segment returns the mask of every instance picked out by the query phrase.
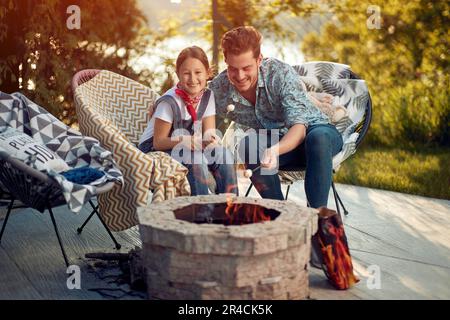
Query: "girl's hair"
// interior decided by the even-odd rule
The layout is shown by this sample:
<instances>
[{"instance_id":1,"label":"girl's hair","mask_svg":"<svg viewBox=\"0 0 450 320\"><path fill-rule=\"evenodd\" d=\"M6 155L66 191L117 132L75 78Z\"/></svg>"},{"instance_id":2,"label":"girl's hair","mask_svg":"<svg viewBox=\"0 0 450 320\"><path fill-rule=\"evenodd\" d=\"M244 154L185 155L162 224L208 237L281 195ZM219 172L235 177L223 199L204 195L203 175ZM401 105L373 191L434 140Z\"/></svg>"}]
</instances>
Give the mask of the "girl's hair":
<instances>
[{"instance_id":1,"label":"girl's hair","mask_svg":"<svg viewBox=\"0 0 450 320\"><path fill-rule=\"evenodd\" d=\"M177 58L176 63L176 72L178 73L179 70L181 66L187 58L193 58L197 59L203 64L207 71L210 76L211 71L207 56L205 52L200 47L196 46L192 46L186 48L181 51Z\"/></svg>"}]
</instances>

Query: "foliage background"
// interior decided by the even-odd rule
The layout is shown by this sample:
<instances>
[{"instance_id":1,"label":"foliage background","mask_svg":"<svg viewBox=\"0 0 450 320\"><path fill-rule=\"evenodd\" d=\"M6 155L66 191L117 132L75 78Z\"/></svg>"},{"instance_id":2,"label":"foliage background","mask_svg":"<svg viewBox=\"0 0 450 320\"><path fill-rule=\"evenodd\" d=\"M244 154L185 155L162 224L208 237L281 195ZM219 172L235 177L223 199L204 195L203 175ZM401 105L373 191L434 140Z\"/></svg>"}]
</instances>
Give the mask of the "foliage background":
<instances>
[{"instance_id":1,"label":"foliage background","mask_svg":"<svg viewBox=\"0 0 450 320\"><path fill-rule=\"evenodd\" d=\"M151 49L165 45L165 41L174 37L195 35L213 45L213 30L220 36L230 28L240 25L253 25L280 47L295 44L307 61L324 60L347 64L368 83L373 102L373 119L370 129L362 147L364 152L359 152L345 165L354 168L372 159L375 164L369 173L369 165L361 168L357 177L346 166L337 177L342 182L421 194L450 199L450 173L448 169L450 154L450 52L448 44L450 40L450 3L444 0L340 0L297 1L293 0L182 0L192 3L192 11L167 14L156 29L153 24L154 15L146 16L139 7L148 0L76 0L0 0L0 90L9 93L20 91L70 125L76 124L70 81L76 71L89 68L106 69L119 73L157 89L161 93L174 84L173 69L174 57L163 50L156 52ZM81 30L67 30L67 6L76 4L82 9ZM159 55L164 68L158 72L147 67L136 68L136 61L148 54ZM367 21L372 13L367 11L372 5L380 8L380 29L367 28ZM408 171L408 156L421 160L414 165L414 172ZM387 174L376 161L388 161L391 172ZM409 187L405 181L418 174L422 175ZM212 15L212 4L216 5L218 17ZM178 18L182 13L189 18L182 23ZM441 181L435 191L430 181ZM156 8L167 0L154 0ZM372 181L367 181L367 177L379 177ZM205 50L211 55L212 45Z\"/></svg>"},{"instance_id":2,"label":"foliage background","mask_svg":"<svg viewBox=\"0 0 450 320\"><path fill-rule=\"evenodd\" d=\"M415 145L419 144L432 145L449 145L450 103L450 82L449 71L450 53L448 45L450 41L450 6L448 1L427 1L423 0L407 1L389 0L385 1L345 0L343 1L326 1L334 14L334 19L324 25L319 33L311 33L304 37L302 48L307 60L329 60L348 64L368 82L374 106L374 116L369 136L370 142L385 145ZM370 29L365 25L368 15L366 9L375 5L381 9L381 20L380 29Z\"/></svg>"},{"instance_id":3,"label":"foliage background","mask_svg":"<svg viewBox=\"0 0 450 320\"><path fill-rule=\"evenodd\" d=\"M32 100L46 108L66 123L71 125L77 121L73 104L70 83L73 76L77 71L90 68L112 70L150 86L156 75L149 70L143 70L139 73L133 70L129 62L145 53L145 49L164 38L166 34L154 35L148 27L146 18L138 8L135 0L122 0L118 1L104 0L89 1L85 0L74 1L70 0L0 0L0 90L9 93L20 91ZM66 11L70 5L78 5L82 11L81 28L69 30L65 24L70 15Z\"/></svg>"}]
</instances>

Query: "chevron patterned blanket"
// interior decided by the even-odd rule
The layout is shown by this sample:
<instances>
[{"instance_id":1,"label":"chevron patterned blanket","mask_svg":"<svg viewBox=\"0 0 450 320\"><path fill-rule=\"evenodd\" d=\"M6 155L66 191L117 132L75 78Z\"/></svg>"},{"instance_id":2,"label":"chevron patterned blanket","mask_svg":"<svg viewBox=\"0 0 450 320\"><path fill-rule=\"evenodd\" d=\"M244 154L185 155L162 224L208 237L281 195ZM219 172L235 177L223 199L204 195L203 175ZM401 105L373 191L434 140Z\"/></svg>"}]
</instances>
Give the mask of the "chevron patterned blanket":
<instances>
[{"instance_id":1,"label":"chevron patterned blanket","mask_svg":"<svg viewBox=\"0 0 450 320\"><path fill-rule=\"evenodd\" d=\"M123 173L124 181L122 188L116 188L98 197L100 212L105 222L112 231L119 231L127 229L138 224L137 209L143 207L179 196L190 195L190 187L187 178L187 168L164 152L150 152L145 154L136 147L149 119L149 111L158 97L153 90L135 81L118 74L103 69L96 76L74 89L74 99L81 133L97 138L105 148L113 151L113 157Z\"/></svg>"},{"instance_id":2,"label":"chevron patterned blanket","mask_svg":"<svg viewBox=\"0 0 450 320\"><path fill-rule=\"evenodd\" d=\"M53 151L68 164L70 168L90 167L103 171L105 175L104 183L96 186L90 185L81 185L69 181L62 175L52 170L48 170L47 174L57 182L61 187L65 199L70 210L74 212L79 212L85 203L91 198L97 194L96 189L100 186L109 181L123 182L123 177L121 172L117 167L110 152L102 148L98 140L90 137L84 136L79 132L67 126L43 108L39 106L20 93L7 94L0 91L0 127L4 127L8 126L25 133L33 138L36 142L44 145Z\"/></svg>"}]
</instances>

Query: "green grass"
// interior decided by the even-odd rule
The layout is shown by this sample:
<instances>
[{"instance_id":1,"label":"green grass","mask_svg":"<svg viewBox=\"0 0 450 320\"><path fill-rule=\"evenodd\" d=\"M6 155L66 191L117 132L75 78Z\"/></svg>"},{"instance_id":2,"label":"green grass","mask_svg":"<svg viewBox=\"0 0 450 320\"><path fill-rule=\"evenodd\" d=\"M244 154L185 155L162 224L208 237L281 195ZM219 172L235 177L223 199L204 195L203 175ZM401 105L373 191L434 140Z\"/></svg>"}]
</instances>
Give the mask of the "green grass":
<instances>
[{"instance_id":1,"label":"green grass","mask_svg":"<svg viewBox=\"0 0 450 320\"><path fill-rule=\"evenodd\" d=\"M443 199L450 199L450 148L402 148L382 147L362 146L355 154L344 162L335 177L335 181L340 183L356 185L399 192Z\"/></svg>"}]
</instances>

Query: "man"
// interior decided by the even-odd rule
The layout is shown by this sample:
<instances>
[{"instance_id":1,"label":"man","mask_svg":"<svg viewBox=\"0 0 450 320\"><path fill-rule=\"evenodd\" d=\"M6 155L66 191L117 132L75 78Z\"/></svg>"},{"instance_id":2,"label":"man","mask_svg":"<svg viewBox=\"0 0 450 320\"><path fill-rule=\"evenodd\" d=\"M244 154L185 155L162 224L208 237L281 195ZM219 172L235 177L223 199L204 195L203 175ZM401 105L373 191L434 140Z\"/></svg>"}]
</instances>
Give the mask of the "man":
<instances>
[{"instance_id":1,"label":"man","mask_svg":"<svg viewBox=\"0 0 450 320\"><path fill-rule=\"evenodd\" d=\"M342 148L342 137L333 125L329 124L329 118L313 105L307 97L297 73L290 65L272 58L263 59L260 51L262 36L254 27L246 26L229 30L222 38L222 48L228 68L211 81L210 88L214 91L218 114L227 117L236 122L255 129L269 129L267 134L272 135L275 128L279 133L279 142L272 145L264 132L257 134L256 141L268 140L267 146L258 145L264 151L257 154L256 164L245 161L249 169L256 169L251 177L255 187L263 198L267 198L283 200L278 174L261 174L264 168L272 169L276 166L306 168L305 191L310 206L316 208L327 205L328 196L332 178L332 159ZM249 136L241 145L245 160L251 158L254 137ZM233 112L228 112L225 107L233 103L236 107Z\"/></svg>"},{"instance_id":2,"label":"man","mask_svg":"<svg viewBox=\"0 0 450 320\"><path fill-rule=\"evenodd\" d=\"M332 178L332 158L341 150L343 143L341 136L334 126L329 123L329 118L313 105L307 97L298 74L290 65L273 58L263 58L260 51L262 36L256 29L250 26L233 28L222 36L222 48L227 69L212 80L210 87L213 91L216 99L217 112L218 116L225 116L238 123L254 129L258 132L243 139L240 149L248 169L254 170L251 179L257 190L263 198L284 200L277 171L271 173L269 169L288 167L306 168L305 189L308 202L311 207L318 208L327 204ZM275 132L279 141L273 144L268 136L272 137ZM226 107L230 104L236 105L233 112L228 112ZM253 141L257 141L258 149L256 153ZM249 160L256 155L256 161ZM268 129L266 133L259 129Z\"/></svg>"}]
</instances>

